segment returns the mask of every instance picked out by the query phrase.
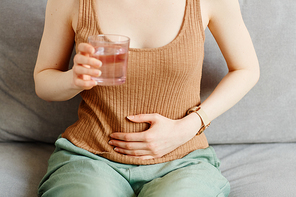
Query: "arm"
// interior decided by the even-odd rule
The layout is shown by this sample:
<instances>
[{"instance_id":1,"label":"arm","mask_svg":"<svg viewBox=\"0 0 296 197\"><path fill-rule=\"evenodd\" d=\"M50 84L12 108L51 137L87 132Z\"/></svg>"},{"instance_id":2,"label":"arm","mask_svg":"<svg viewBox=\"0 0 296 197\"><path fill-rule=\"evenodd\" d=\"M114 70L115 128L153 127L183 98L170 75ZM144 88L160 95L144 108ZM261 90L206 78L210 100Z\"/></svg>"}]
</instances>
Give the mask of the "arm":
<instances>
[{"instance_id":1,"label":"arm","mask_svg":"<svg viewBox=\"0 0 296 197\"><path fill-rule=\"evenodd\" d=\"M67 100L73 97L83 90L92 88L97 83L89 78L92 76L97 76L101 74L98 69L90 69L90 65L95 68L100 67L101 62L93 58L89 58L89 55L93 53L94 49L90 45L84 44L79 45L78 49L80 52L74 57L74 65L72 69L68 71L69 60L73 49L75 32L73 26L73 18L77 13L72 10L78 10L77 1L71 0L65 0L61 1L57 0L49 0L47 5L44 30L35 67L34 73L35 87L37 95L44 100L53 101L60 101Z\"/></svg>"},{"instance_id":2,"label":"arm","mask_svg":"<svg viewBox=\"0 0 296 197\"><path fill-rule=\"evenodd\" d=\"M201 106L208 116L210 120L213 120L236 104L257 82L259 78L259 64L257 58L250 36L241 16L239 4L237 0L212 0L210 5L209 18L209 22L208 26L216 41L226 61L229 70L228 74L224 77L212 93L201 105Z\"/></svg>"},{"instance_id":3,"label":"arm","mask_svg":"<svg viewBox=\"0 0 296 197\"><path fill-rule=\"evenodd\" d=\"M228 74L224 77L212 93L201 105L201 106L211 121L226 111L238 102L257 82L259 78L259 66L255 51L249 34L244 24L240 11L238 0L210 0L202 1L204 27L208 26L217 42L226 61L229 70ZM138 115L133 117L130 121L137 122L148 122L152 126L146 131L138 133L115 133L110 136L115 139L110 141L111 145L115 146L117 152L133 156L137 156L143 159L147 159L160 157L174 150L174 149L190 140L197 132L201 125L201 120L197 114L193 113L179 120L170 120L159 115L151 114ZM187 133L177 132L181 128ZM156 132L161 129L162 132Z\"/></svg>"}]
</instances>

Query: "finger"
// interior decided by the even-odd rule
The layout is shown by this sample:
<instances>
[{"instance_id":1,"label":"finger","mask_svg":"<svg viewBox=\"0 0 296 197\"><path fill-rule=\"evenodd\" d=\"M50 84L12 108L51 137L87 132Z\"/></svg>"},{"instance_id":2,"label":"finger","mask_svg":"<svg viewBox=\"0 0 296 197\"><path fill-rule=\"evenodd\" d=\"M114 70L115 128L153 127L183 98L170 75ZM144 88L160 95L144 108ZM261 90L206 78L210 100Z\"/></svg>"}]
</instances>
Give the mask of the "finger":
<instances>
[{"instance_id":1,"label":"finger","mask_svg":"<svg viewBox=\"0 0 296 197\"><path fill-rule=\"evenodd\" d=\"M76 54L74 58L74 63L78 64L79 65L88 65L95 68L100 68L102 66L102 62L99 60L95 58L86 56L81 54Z\"/></svg>"},{"instance_id":2,"label":"finger","mask_svg":"<svg viewBox=\"0 0 296 197\"><path fill-rule=\"evenodd\" d=\"M127 116L128 119L133 122L141 123L146 122L151 124L155 122L160 118L161 118L161 115L155 113L153 114L143 114L135 115Z\"/></svg>"},{"instance_id":3,"label":"finger","mask_svg":"<svg viewBox=\"0 0 296 197\"><path fill-rule=\"evenodd\" d=\"M156 158L158 158L150 155L146 155L148 156L135 156L138 158L144 160L152 159Z\"/></svg>"},{"instance_id":4,"label":"finger","mask_svg":"<svg viewBox=\"0 0 296 197\"><path fill-rule=\"evenodd\" d=\"M112 133L110 136L111 138L123 141L134 142L142 142L148 140L145 138L147 138L145 134L145 132L139 132L135 133Z\"/></svg>"},{"instance_id":5,"label":"finger","mask_svg":"<svg viewBox=\"0 0 296 197\"><path fill-rule=\"evenodd\" d=\"M143 160L151 159L160 158L160 157L153 156L148 154L149 155L136 156L130 155L128 156L132 157Z\"/></svg>"},{"instance_id":6,"label":"finger","mask_svg":"<svg viewBox=\"0 0 296 197\"><path fill-rule=\"evenodd\" d=\"M99 77L101 75L101 71L98 69L94 69L86 65L82 65L84 66L76 66L73 68L76 75L88 75L94 77Z\"/></svg>"},{"instance_id":7,"label":"finger","mask_svg":"<svg viewBox=\"0 0 296 197\"><path fill-rule=\"evenodd\" d=\"M120 148L128 150L148 150L147 144L142 142L129 142L117 140L110 140L109 143L110 145Z\"/></svg>"},{"instance_id":8,"label":"finger","mask_svg":"<svg viewBox=\"0 0 296 197\"><path fill-rule=\"evenodd\" d=\"M84 55L89 55L94 54L95 50L93 46L87 43L81 43L77 46L79 47L77 48L80 53Z\"/></svg>"},{"instance_id":9,"label":"finger","mask_svg":"<svg viewBox=\"0 0 296 197\"><path fill-rule=\"evenodd\" d=\"M115 151L122 154L132 156L147 156L151 154L149 151L145 150L130 150L124 149L117 147L115 147L114 150Z\"/></svg>"},{"instance_id":10,"label":"finger","mask_svg":"<svg viewBox=\"0 0 296 197\"><path fill-rule=\"evenodd\" d=\"M98 84L97 83L95 80L84 80L77 78L75 81L75 85L78 87L85 89L90 89Z\"/></svg>"}]
</instances>

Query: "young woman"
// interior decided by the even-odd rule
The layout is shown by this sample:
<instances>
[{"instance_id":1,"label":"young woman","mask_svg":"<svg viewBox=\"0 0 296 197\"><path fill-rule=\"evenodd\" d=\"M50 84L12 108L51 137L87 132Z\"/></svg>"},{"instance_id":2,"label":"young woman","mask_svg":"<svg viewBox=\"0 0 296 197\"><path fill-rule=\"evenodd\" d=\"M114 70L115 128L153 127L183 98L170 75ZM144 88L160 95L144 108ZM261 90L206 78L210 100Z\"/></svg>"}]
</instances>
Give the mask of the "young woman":
<instances>
[{"instance_id":1,"label":"young woman","mask_svg":"<svg viewBox=\"0 0 296 197\"><path fill-rule=\"evenodd\" d=\"M83 99L79 109L79 120L68 128L56 142L56 149L49 161L48 171L39 186L39 196L151 196L228 196L230 189L228 181L219 172L219 162L212 147L208 143L203 131L210 122L233 106L255 85L259 77L259 65L253 45L241 15L238 0L141 0L48 0L44 30L34 74L36 92L40 98L50 101L62 101L70 99L80 93ZM87 43L88 36L97 34L118 34L130 37L130 48L126 83L118 86L100 86L91 78L101 75L102 62L92 57L95 49ZM204 30L208 27L215 38L225 58L229 71L208 98L202 104L199 97L202 65L204 52ZM73 67L68 69L69 61L74 44L77 48ZM223 131L216 131L218 135L223 135Z\"/></svg>"}]
</instances>

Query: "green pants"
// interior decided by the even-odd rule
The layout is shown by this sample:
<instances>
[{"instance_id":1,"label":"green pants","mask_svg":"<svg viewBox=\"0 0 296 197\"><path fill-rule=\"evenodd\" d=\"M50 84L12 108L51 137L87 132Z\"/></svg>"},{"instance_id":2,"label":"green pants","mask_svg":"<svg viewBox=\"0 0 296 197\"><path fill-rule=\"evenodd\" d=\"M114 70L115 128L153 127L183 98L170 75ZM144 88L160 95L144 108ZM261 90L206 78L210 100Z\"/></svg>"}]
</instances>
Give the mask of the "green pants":
<instances>
[{"instance_id":1,"label":"green pants","mask_svg":"<svg viewBox=\"0 0 296 197\"><path fill-rule=\"evenodd\" d=\"M49 164L47 173L40 183L38 194L43 197L133 197L137 196L142 197L178 197L182 196L191 197L227 197L230 190L229 182L221 174L219 168L219 162L212 147L205 149L197 150L180 159L164 163L149 165L131 165L116 163L77 147L64 138L59 138L56 142L56 149L49 160Z\"/></svg>"}]
</instances>

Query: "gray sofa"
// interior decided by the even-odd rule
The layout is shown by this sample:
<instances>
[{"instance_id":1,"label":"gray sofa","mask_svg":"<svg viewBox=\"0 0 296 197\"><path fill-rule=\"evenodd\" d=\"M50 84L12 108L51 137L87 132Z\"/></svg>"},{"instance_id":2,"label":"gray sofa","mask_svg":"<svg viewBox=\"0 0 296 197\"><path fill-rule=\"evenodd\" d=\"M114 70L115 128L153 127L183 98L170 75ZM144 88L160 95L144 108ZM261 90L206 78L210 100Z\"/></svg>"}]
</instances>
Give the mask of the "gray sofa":
<instances>
[{"instance_id":1,"label":"gray sofa","mask_svg":"<svg viewBox=\"0 0 296 197\"><path fill-rule=\"evenodd\" d=\"M296 0L240 0L242 13L254 43L261 67L261 78L257 85L237 104L227 112L213 121L211 127L205 131L210 143L215 149L221 161L221 171L229 179L232 189L229 197L291 197L296 196L296 74L296 22L295 18ZM80 101L79 96L67 102L47 102L40 99L34 93L33 70L43 29L46 0L1 0L0 5L0 167L0 197L31 197L36 196L37 187L40 180L46 171L48 158L54 149L53 143L58 136L62 132L77 119L77 108ZM206 34L205 55L202 85L202 99L206 98L217 84L227 72L227 68L222 56L214 40L207 30Z\"/></svg>"}]
</instances>

